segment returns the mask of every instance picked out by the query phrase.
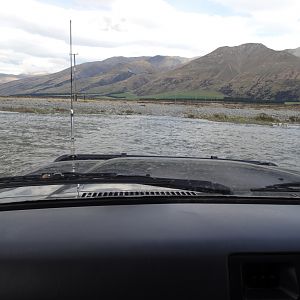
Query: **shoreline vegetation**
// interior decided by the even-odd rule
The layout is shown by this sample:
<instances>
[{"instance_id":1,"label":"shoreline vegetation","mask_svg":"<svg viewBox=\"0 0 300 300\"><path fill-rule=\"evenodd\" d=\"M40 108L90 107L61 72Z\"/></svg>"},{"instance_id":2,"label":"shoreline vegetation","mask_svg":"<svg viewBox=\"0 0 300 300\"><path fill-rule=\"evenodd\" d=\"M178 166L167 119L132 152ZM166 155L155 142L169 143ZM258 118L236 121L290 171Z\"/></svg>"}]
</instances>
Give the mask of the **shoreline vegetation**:
<instances>
[{"instance_id":1,"label":"shoreline vegetation","mask_svg":"<svg viewBox=\"0 0 300 300\"><path fill-rule=\"evenodd\" d=\"M284 120L281 120L266 113L261 113L257 115L252 117L240 116L229 116L223 113L216 113L218 114L208 115L201 115L187 114L186 118L197 119L203 119L211 121L220 122L227 122L241 124L246 124L269 125L273 125L284 126L288 124L300 124L300 116L291 116Z\"/></svg>"},{"instance_id":2,"label":"shoreline vegetation","mask_svg":"<svg viewBox=\"0 0 300 300\"><path fill-rule=\"evenodd\" d=\"M277 104L230 103L226 102L205 102L201 103L183 102L176 102L168 100L158 102L154 100L150 101L141 100L99 99L95 100L87 99L74 102L75 114L130 115L154 115L180 117L191 119L202 119L217 122L228 122L242 124L274 125L283 126L290 124L300 124L300 105L295 103ZM68 114L70 110L70 100L58 98L10 97L0 97L0 111L22 113L49 114Z\"/></svg>"}]
</instances>

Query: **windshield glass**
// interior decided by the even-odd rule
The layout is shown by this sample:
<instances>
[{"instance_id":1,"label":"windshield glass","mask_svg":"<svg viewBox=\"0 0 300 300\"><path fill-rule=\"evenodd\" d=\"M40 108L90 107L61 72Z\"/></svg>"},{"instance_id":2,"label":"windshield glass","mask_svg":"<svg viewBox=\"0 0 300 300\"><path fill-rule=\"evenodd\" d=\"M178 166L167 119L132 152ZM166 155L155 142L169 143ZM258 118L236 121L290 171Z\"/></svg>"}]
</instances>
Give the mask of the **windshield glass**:
<instances>
[{"instance_id":1,"label":"windshield glass","mask_svg":"<svg viewBox=\"0 0 300 300\"><path fill-rule=\"evenodd\" d=\"M1 2L0 21L0 177L26 174L34 172L114 172L124 174L214 182L239 190L258 188L283 183L300 181L300 84L300 4L299 0L277 1L254 1L214 0L188 1L166 0L116 0L94 1L68 0L10 0ZM73 154L117 154L113 161L97 157L84 157L84 163ZM123 159L124 155L168 156L168 159ZM73 160L66 158L64 163L52 162L62 155L73 155ZM191 157L185 161L173 157Z\"/></svg>"}]
</instances>

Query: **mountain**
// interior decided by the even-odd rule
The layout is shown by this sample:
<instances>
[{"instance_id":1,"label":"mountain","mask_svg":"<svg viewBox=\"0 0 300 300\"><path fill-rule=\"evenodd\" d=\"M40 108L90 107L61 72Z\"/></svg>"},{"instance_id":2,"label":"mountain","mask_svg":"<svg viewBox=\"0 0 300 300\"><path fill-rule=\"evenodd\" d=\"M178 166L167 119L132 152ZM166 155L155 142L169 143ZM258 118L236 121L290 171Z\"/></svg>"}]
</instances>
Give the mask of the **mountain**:
<instances>
[{"instance_id":1,"label":"mountain","mask_svg":"<svg viewBox=\"0 0 300 300\"><path fill-rule=\"evenodd\" d=\"M299 48L294 49L290 49L284 50L298 57L300 57L300 46Z\"/></svg>"},{"instance_id":2,"label":"mountain","mask_svg":"<svg viewBox=\"0 0 300 300\"><path fill-rule=\"evenodd\" d=\"M104 93L121 92L134 89L149 81L155 74L162 73L173 69L189 61L189 59L180 57L158 56L152 57L114 57L101 61L84 63L76 66L76 87L78 92L87 93ZM25 78L20 80L0 85L0 95L28 94L55 93L68 93L70 89L70 68L63 71L49 75L33 77L29 79Z\"/></svg>"},{"instance_id":3,"label":"mountain","mask_svg":"<svg viewBox=\"0 0 300 300\"><path fill-rule=\"evenodd\" d=\"M268 48L261 44L250 43L234 47L221 47L210 53L174 70L167 72L143 85L136 91L138 95L150 95L175 90L180 91L211 90L220 92L227 96L236 97L247 97L261 99L298 99L300 96L300 59L293 55L284 51L276 51Z\"/></svg>"},{"instance_id":4,"label":"mountain","mask_svg":"<svg viewBox=\"0 0 300 300\"><path fill-rule=\"evenodd\" d=\"M24 74L19 75L9 74L0 73L0 84L6 83L8 82L17 80L28 77L28 75L22 75Z\"/></svg>"},{"instance_id":5,"label":"mountain","mask_svg":"<svg viewBox=\"0 0 300 300\"><path fill-rule=\"evenodd\" d=\"M206 55L192 60L187 58L163 56L145 57L113 57L102 61L85 63L77 66L76 71L76 83L77 91L84 93L92 93L115 96L133 95L139 97L175 97L179 96L190 97L202 95L210 95L209 97L225 96L261 99L266 100L293 100L300 99L300 58L286 51L275 51L261 44L253 43L232 47L221 47ZM67 69L54 74L22 79L0 85L0 95L29 94L58 93L68 93L70 88L70 70Z\"/></svg>"}]
</instances>

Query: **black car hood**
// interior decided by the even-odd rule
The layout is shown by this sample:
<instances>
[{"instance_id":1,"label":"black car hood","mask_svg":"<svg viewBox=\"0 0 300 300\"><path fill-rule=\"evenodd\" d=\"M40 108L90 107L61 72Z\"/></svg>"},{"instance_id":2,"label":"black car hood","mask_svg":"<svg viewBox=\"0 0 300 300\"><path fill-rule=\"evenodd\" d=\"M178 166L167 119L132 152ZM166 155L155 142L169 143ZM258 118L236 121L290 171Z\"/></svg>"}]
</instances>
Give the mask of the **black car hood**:
<instances>
[{"instance_id":1,"label":"black car hood","mask_svg":"<svg viewBox=\"0 0 300 300\"><path fill-rule=\"evenodd\" d=\"M36 170L29 174L57 173L71 172L74 167L76 172L109 173L115 173L125 175L149 175L153 177L197 180L210 181L230 187L236 194L245 194L249 193L251 188L261 188L266 186L288 182L300 182L300 172L281 169L276 166L239 161L227 160L211 159L164 157L119 157L109 159L89 159L69 161L56 161ZM62 181L62 185L54 185L32 186L4 189L0 189L0 202L12 202L17 198L20 200L34 199L69 198L79 197L84 193L95 192L134 191L138 192L145 191L169 191L174 189L156 187L140 184L121 184L117 183L109 184L84 184L79 185L73 184L64 185Z\"/></svg>"}]
</instances>

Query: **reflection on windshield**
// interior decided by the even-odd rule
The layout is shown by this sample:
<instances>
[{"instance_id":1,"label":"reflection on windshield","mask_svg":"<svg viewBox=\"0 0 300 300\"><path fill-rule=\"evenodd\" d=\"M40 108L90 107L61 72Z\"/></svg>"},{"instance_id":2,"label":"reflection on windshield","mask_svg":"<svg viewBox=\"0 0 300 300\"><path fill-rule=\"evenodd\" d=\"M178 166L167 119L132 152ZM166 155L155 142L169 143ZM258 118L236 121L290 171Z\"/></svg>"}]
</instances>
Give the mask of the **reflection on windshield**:
<instances>
[{"instance_id":1,"label":"reflection on windshield","mask_svg":"<svg viewBox=\"0 0 300 300\"><path fill-rule=\"evenodd\" d=\"M0 202L4 202L5 203L9 201L9 198L20 198L25 197L23 198L30 197L38 196L41 197L46 197L61 187L61 185L47 185L45 186L37 186L33 188L30 186L21 187L5 189L0 189Z\"/></svg>"}]
</instances>

